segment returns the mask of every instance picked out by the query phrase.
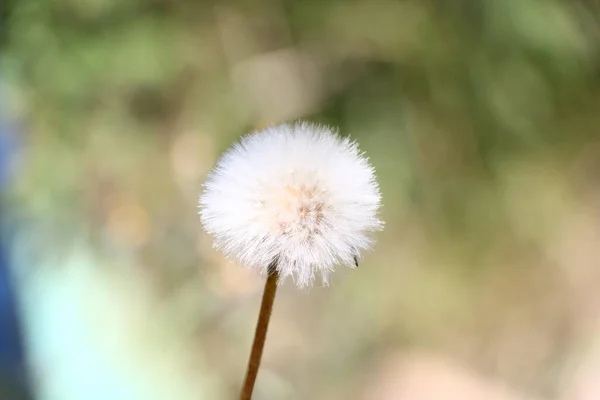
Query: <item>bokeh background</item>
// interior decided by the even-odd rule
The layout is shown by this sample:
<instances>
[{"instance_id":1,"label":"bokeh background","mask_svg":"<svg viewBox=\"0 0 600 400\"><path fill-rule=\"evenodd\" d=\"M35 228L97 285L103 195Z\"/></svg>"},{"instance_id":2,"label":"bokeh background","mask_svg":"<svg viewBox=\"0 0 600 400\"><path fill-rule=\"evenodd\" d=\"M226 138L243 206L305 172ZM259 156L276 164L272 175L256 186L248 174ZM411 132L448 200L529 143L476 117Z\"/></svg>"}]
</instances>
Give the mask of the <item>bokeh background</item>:
<instances>
[{"instance_id":1,"label":"bokeh background","mask_svg":"<svg viewBox=\"0 0 600 400\"><path fill-rule=\"evenodd\" d=\"M288 283L279 291L255 399L458 400L588 400L600 398L600 106L600 3L595 0L308 0L208 1L162 0L3 0L0 6L0 101L3 147L2 238L11 290L0 307L18 306L18 317L0 327L7 348L8 382L19 381L21 365L27 364L27 381L39 399L235 399L242 380L260 300L261 278L217 254L198 222L197 201L203 179L220 153L245 133L279 122L301 119L338 126L342 134L357 139L375 164L383 193L386 228L358 270L334 273L330 287L301 291ZM16 329L21 329L23 352L14 341Z\"/></svg>"}]
</instances>

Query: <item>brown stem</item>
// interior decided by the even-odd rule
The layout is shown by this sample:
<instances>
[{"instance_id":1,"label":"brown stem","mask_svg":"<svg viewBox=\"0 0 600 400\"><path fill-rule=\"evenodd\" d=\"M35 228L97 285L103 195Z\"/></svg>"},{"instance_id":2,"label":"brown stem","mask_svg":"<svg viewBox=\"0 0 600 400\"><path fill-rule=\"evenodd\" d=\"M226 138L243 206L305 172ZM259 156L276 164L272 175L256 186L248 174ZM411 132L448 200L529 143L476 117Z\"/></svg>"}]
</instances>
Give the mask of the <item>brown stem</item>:
<instances>
[{"instance_id":1,"label":"brown stem","mask_svg":"<svg viewBox=\"0 0 600 400\"><path fill-rule=\"evenodd\" d=\"M276 260L268 267L268 276L265 285L259 315L255 331L255 335L247 368L245 378L240 397L240 400L251 400L256 379L259 369L269 323L277 288L279 278L279 274L276 268Z\"/></svg>"}]
</instances>

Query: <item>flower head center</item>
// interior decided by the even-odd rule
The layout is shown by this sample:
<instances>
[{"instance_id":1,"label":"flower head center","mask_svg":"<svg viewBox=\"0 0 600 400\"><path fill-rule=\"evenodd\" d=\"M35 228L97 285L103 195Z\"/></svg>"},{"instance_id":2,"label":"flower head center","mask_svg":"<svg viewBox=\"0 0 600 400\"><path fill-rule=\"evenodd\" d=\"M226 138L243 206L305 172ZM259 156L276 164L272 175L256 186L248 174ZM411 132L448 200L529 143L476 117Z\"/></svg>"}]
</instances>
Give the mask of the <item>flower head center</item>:
<instances>
[{"instance_id":1,"label":"flower head center","mask_svg":"<svg viewBox=\"0 0 600 400\"><path fill-rule=\"evenodd\" d=\"M279 235L296 235L302 239L307 239L311 236L318 233L322 224L324 207L323 193L314 185L298 184L286 184L274 192L272 196L265 204L267 209L270 210L270 215L275 233Z\"/></svg>"}]
</instances>

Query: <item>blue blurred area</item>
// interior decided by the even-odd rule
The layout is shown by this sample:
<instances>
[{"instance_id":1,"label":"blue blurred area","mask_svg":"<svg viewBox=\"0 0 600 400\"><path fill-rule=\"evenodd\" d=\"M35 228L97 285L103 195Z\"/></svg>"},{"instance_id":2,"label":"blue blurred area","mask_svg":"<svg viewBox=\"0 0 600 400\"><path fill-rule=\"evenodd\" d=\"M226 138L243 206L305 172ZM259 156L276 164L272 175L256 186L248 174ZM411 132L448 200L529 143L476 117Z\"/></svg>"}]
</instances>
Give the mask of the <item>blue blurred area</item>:
<instances>
[{"instance_id":1,"label":"blue blurred area","mask_svg":"<svg viewBox=\"0 0 600 400\"><path fill-rule=\"evenodd\" d=\"M20 320L18 311L17 298L11 274L8 253L8 236L6 232L6 210L4 204L0 201L0 331L0 399L29 399L25 361L25 357ZM17 137L0 120L0 197L2 196L10 178L10 162L16 150L15 142Z\"/></svg>"},{"instance_id":2,"label":"blue blurred area","mask_svg":"<svg viewBox=\"0 0 600 400\"><path fill-rule=\"evenodd\" d=\"M23 359L16 306L14 289L12 285L9 268L6 245L4 236L0 236L0 365L2 369L9 368L14 368L20 365ZM8 167L10 152L10 147L9 134L4 126L0 125L0 194L5 188L8 177ZM4 208L0 203L0 211L4 217ZM4 218L1 218L0 223L4 223Z\"/></svg>"}]
</instances>

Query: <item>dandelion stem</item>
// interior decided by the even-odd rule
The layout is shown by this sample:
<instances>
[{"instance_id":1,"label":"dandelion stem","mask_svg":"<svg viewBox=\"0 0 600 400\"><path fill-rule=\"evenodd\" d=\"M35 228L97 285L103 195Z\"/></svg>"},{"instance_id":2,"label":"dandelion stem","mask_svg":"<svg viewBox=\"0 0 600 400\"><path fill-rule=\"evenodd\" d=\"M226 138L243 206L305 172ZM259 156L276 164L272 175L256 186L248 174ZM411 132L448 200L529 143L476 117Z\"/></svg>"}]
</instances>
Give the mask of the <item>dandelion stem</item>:
<instances>
[{"instance_id":1,"label":"dandelion stem","mask_svg":"<svg viewBox=\"0 0 600 400\"><path fill-rule=\"evenodd\" d=\"M245 377L240 397L240 400L249 400L251 399L262 356L270 319L279 279L279 274L276 267L277 261L273 261L269 266L268 270L268 274L263 293L259 315L255 331L254 341L252 346Z\"/></svg>"}]
</instances>

